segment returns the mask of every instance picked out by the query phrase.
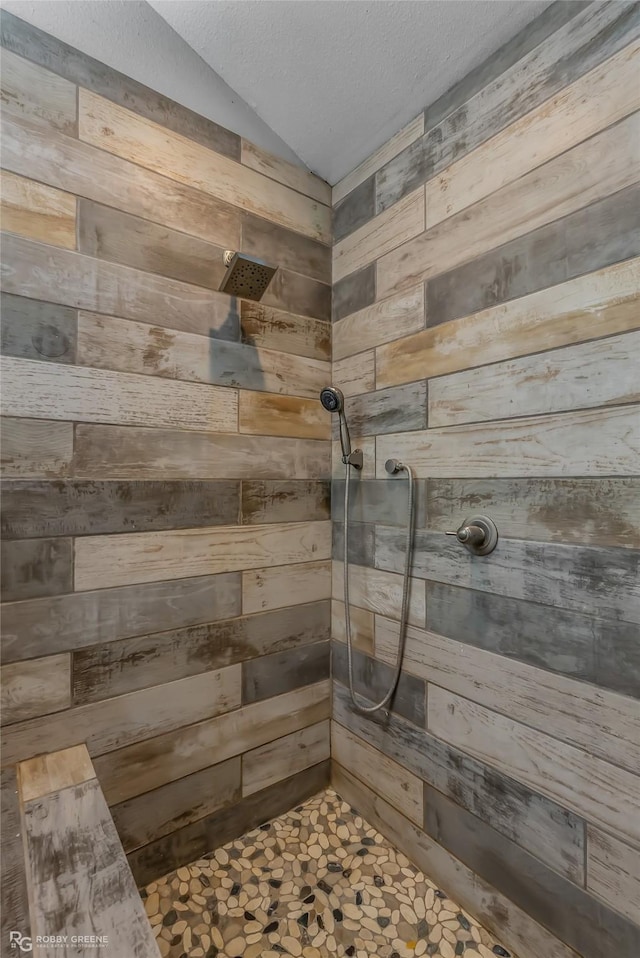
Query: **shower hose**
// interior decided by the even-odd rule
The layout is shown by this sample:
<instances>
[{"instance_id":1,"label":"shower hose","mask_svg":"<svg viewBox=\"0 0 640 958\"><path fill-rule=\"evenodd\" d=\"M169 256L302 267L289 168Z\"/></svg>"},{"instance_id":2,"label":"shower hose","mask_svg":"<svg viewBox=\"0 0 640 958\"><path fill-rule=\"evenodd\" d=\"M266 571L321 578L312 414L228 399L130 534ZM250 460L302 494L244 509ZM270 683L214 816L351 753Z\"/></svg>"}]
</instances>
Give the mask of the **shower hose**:
<instances>
[{"instance_id":1,"label":"shower hose","mask_svg":"<svg viewBox=\"0 0 640 958\"><path fill-rule=\"evenodd\" d=\"M348 521L350 482L350 464L346 463L344 502L344 543L343 564L346 638L347 642L348 678L350 695L354 708L361 713L370 714L385 708L391 700L397 687L401 672L409 607L410 576L414 535L414 501L415 497L413 472L409 466L399 463L396 470L406 472L408 484L408 508L407 529L399 636L395 670L389 689L380 702L370 706L358 701L354 688L352 642L349 590L348 559Z\"/></svg>"}]
</instances>

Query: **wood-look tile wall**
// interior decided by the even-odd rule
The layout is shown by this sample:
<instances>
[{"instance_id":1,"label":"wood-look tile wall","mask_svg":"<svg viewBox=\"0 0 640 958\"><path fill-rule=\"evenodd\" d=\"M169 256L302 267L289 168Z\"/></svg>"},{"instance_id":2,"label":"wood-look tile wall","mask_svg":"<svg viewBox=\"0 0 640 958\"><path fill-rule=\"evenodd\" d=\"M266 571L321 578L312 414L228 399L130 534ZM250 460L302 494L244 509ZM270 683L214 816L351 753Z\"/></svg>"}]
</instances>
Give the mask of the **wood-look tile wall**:
<instances>
[{"instance_id":1,"label":"wood-look tile wall","mask_svg":"<svg viewBox=\"0 0 640 958\"><path fill-rule=\"evenodd\" d=\"M328 782L331 553L329 419L321 413L316 394L330 375L330 189L326 184L3 12L2 17L3 414L2 567L2 694L4 795L11 808L12 766L24 758L86 742L139 882L150 880L286 808ZM280 265L276 279L259 305L219 293L225 248L245 250ZM3 921L24 930L22 881L15 868L7 877Z\"/></svg>"},{"instance_id":2,"label":"wood-look tile wall","mask_svg":"<svg viewBox=\"0 0 640 958\"><path fill-rule=\"evenodd\" d=\"M640 420L638 363L640 327L640 27L638 4L558 3L334 188L334 276L333 381L344 389L354 443L365 452L365 468L354 482L351 512L350 576L357 690L371 701L384 693L395 662L405 537L406 485L383 471L389 456L408 462L418 477L417 531L404 669L389 719L364 717L353 711L348 697L342 576L342 476L334 434L333 693L332 751L335 787L437 881L506 940L521 958L640 954ZM446 534L473 513L488 513L497 522L501 540L492 556L475 559Z\"/></svg>"}]
</instances>

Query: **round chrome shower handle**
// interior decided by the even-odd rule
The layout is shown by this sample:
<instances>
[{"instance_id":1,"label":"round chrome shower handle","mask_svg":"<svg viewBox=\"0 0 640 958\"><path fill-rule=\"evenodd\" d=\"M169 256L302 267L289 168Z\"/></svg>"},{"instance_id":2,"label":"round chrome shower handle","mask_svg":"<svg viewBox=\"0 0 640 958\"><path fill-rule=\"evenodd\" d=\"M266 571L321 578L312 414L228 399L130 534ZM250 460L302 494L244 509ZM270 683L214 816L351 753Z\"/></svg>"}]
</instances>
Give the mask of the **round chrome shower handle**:
<instances>
[{"instance_id":1,"label":"round chrome shower handle","mask_svg":"<svg viewBox=\"0 0 640 958\"><path fill-rule=\"evenodd\" d=\"M491 517L478 515L465 520L455 532L446 532L445 535L452 536L470 552L475 555L482 556L487 555L495 549L498 541L498 530Z\"/></svg>"}]
</instances>

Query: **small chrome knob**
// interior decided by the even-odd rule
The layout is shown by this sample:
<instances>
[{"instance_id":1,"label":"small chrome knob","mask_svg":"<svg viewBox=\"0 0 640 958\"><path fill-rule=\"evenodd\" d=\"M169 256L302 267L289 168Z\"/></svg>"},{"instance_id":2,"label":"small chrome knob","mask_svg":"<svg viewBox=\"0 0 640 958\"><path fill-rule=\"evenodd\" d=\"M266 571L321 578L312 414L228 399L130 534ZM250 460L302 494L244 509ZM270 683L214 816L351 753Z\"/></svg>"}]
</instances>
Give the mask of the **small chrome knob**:
<instances>
[{"instance_id":1,"label":"small chrome knob","mask_svg":"<svg viewBox=\"0 0 640 958\"><path fill-rule=\"evenodd\" d=\"M469 551L476 555L487 555L495 549L498 539L498 532L494 522L488 516L476 516L464 521L462 525L454 532L445 532L449 536L454 536Z\"/></svg>"},{"instance_id":2,"label":"small chrome knob","mask_svg":"<svg viewBox=\"0 0 640 958\"><path fill-rule=\"evenodd\" d=\"M391 458L385 461L385 469L388 474L392 475L396 474L404 469L404 465L396 459Z\"/></svg>"}]
</instances>

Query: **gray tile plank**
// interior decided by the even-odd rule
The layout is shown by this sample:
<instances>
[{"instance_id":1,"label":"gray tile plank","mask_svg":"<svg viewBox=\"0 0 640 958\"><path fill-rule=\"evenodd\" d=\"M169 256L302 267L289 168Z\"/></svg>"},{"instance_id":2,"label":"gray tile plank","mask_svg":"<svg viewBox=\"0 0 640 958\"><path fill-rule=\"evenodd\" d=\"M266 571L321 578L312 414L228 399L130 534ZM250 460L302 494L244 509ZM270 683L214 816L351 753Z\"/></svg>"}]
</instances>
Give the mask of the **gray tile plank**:
<instances>
[{"instance_id":1,"label":"gray tile plank","mask_svg":"<svg viewBox=\"0 0 640 958\"><path fill-rule=\"evenodd\" d=\"M497 78L589 5L590 0L558 0L552 3L535 19L528 24L514 37L505 44L425 109L425 132L437 125L447 116L473 97L477 92Z\"/></svg>"},{"instance_id":2,"label":"gray tile plank","mask_svg":"<svg viewBox=\"0 0 640 958\"><path fill-rule=\"evenodd\" d=\"M382 662L354 648L353 653L353 666L354 688L357 695L373 701L380 701L387 692L394 674L394 669ZM425 721L425 681L403 671L391 704L390 712L407 720L417 726L424 727ZM347 648L345 644L338 642L332 642L332 678L346 687L348 684Z\"/></svg>"},{"instance_id":3,"label":"gray tile plank","mask_svg":"<svg viewBox=\"0 0 640 958\"><path fill-rule=\"evenodd\" d=\"M418 577L567 609L587 615L600 616L636 624L640 624L640 550L568 545L501 538L495 552L480 558L472 555L453 538L441 534L416 531L413 572ZM404 559L404 539L401 533L392 527L379 527L376 531L376 564L378 568L400 573Z\"/></svg>"},{"instance_id":4,"label":"gray tile plank","mask_svg":"<svg viewBox=\"0 0 640 958\"><path fill-rule=\"evenodd\" d=\"M322 283L331 285L331 248L317 241L247 212L243 212L242 217L241 248L243 252L256 256L278 267L296 272Z\"/></svg>"},{"instance_id":5,"label":"gray tile plank","mask_svg":"<svg viewBox=\"0 0 640 958\"><path fill-rule=\"evenodd\" d=\"M450 271L435 277L426 284L427 324L431 326L450 321L600 269L640 254L640 187L630 187L576 212L516 239Z\"/></svg>"},{"instance_id":6,"label":"gray tile plank","mask_svg":"<svg viewBox=\"0 0 640 958\"><path fill-rule=\"evenodd\" d=\"M242 703L246 704L279 695L319 681L329 676L330 668L330 644L328 640L330 632L330 602L325 602L317 604L324 607L322 621L316 624L314 630L315 642L272 654L262 656L245 661L242 668ZM296 607L292 610L300 621L300 607Z\"/></svg>"},{"instance_id":7,"label":"gray tile plank","mask_svg":"<svg viewBox=\"0 0 640 958\"><path fill-rule=\"evenodd\" d=\"M77 314L76 310L63 306L31 299L6 293L1 293L1 351L3 355L68 364L74 364L76 360L77 330Z\"/></svg>"},{"instance_id":8,"label":"gray tile plank","mask_svg":"<svg viewBox=\"0 0 640 958\"><path fill-rule=\"evenodd\" d=\"M212 850L291 809L328 785L329 779L330 761L325 761L251 795L224 809L188 825L129 854L129 863L138 886L142 887L186 863L211 854Z\"/></svg>"},{"instance_id":9,"label":"gray tile plank","mask_svg":"<svg viewBox=\"0 0 640 958\"><path fill-rule=\"evenodd\" d=\"M349 525L348 542L348 562L363 566L373 567L375 560L375 527L373 523L351 521ZM339 561L343 561L344 539L344 527L342 523L334 522L332 526L332 559Z\"/></svg>"},{"instance_id":10,"label":"gray tile plank","mask_svg":"<svg viewBox=\"0 0 640 958\"><path fill-rule=\"evenodd\" d=\"M151 222L134 215L81 198L78 202L78 250L91 256L216 290L219 288L226 269L223 262L223 249L201 238Z\"/></svg>"},{"instance_id":11,"label":"gray tile plank","mask_svg":"<svg viewBox=\"0 0 640 958\"><path fill-rule=\"evenodd\" d=\"M229 609L228 616L241 614L241 573L233 573L171 580L8 603L3 605L2 656L4 661L17 661L109 643L128 637L206 624L222 602Z\"/></svg>"},{"instance_id":12,"label":"gray tile plank","mask_svg":"<svg viewBox=\"0 0 640 958\"><path fill-rule=\"evenodd\" d=\"M470 99L451 111L437 124L376 173L376 213L386 210L418 186L550 98L569 84L602 63L632 41L640 31L640 15L636 4L622 4L615 6L594 3L579 12L550 36L479 90Z\"/></svg>"},{"instance_id":13,"label":"gray tile plank","mask_svg":"<svg viewBox=\"0 0 640 958\"><path fill-rule=\"evenodd\" d=\"M424 380L399 386L395 386L373 392L345 398L345 410L352 436L356 437L426 429L427 423L427 384ZM338 438L338 423L333 423L334 440Z\"/></svg>"},{"instance_id":14,"label":"gray tile plank","mask_svg":"<svg viewBox=\"0 0 640 958\"><path fill-rule=\"evenodd\" d=\"M350 492L349 513L351 522L370 522L385 525L395 525L406 527L408 518L407 483L403 475L395 479L370 479L352 478ZM344 514L344 479L334 479L332 486L332 517L334 521L342 523ZM415 520L418 527L425 525L425 480L415 480Z\"/></svg>"},{"instance_id":15,"label":"gray tile plank","mask_svg":"<svg viewBox=\"0 0 640 958\"><path fill-rule=\"evenodd\" d=\"M2 535L7 539L52 536L81 536L237 524L239 515L240 501L239 482L231 480L135 481L70 480L5 480L0 510Z\"/></svg>"},{"instance_id":16,"label":"gray tile plank","mask_svg":"<svg viewBox=\"0 0 640 958\"><path fill-rule=\"evenodd\" d=\"M360 184L339 203L333 208L332 215L333 241L336 243L363 225L375 215L375 177L372 175Z\"/></svg>"},{"instance_id":17,"label":"gray tile plank","mask_svg":"<svg viewBox=\"0 0 640 958\"><path fill-rule=\"evenodd\" d=\"M245 525L260 524L270 522L285 522L319 520L329 519L331 514L331 483L327 480L317 480L291 479L293 480L243 480L241 484L241 522Z\"/></svg>"},{"instance_id":18,"label":"gray tile plank","mask_svg":"<svg viewBox=\"0 0 640 958\"><path fill-rule=\"evenodd\" d=\"M422 729L417 728L394 714L387 718L361 716L352 709L346 687L333 681L333 716L335 720L408 769L506 837L541 858L551 869L580 884L584 875L584 823L577 815L531 789L455 749Z\"/></svg>"},{"instance_id":19,"label":"gray tile plank","mask_svg":"<svg viewBox=\"0 0 640 958\"><path fill-rule=\"evenodd\" d=\"M376 294L376 264L372 263L342 279L333 285L332 298L332 320L336 321L369 305L374 302Z\"/></svg>"},{"instance_id":20,"label":"gray tile plank","mask_svg":"<svg viewBox=\"0 0 640 958\"><path fill-rule=\"evenodd\" d=\"M72 591L73 587L73 549L72 540L68 538L40 538L42 539L3 540L1 550L2 558L1 581L2 600L6 602L52 596Z\"/></svg>"},{"instance_id":21,"label":"gray tile plank","mask_svg":"<svg viewBox=\"0 0 640 958\"><path fill-rule=\"evenodd\" d=\"M328 602L324 601L242 617L231 618L237 607L237 596L230 592L220 596L218 607L212 607L208 623L126 639L75 651L73 655L72 682L74 705L97 701L252 659L265 656L274 663L276 654L285 652L284 661L295 664L298 658L303 662L305 655L303 648L328 637ZM270 671L266 660L254 670L263 684ZM265 686L266 696L272 694Z\"/></svg>"},{"instance_id":22,"label":"gray tile plank","mask_svg":"<svg viewBox=\"0 0 640 958\"><path fill-rule=\"evenodd\" d=\"M127 853L170 834L177 829L211 815L228 805L238 802L241 798L241 760L239 756L197 772L115 805L110 810L124 849Z\"/></svg>"},{"instance_id":23,"label":"gray tile plank","mask_svg":"<svg viewBox=\"0 0 640 958\"><path fill-rule=\"evenodd\" d=\"M456 529L465 518L475 513L485 513L492 517L504 537L568 543L640 548L640 478L616 478L585 478L441 479L427 479L427 525L433 531L450 531Z\"/></svg>"},{"instance_id":24,"label":"gray tile plank","mask_svg":"<svg viewBox=\"0 0 640 958\"><path fill-rule=\"evenodd\" d=\"M239 136L163 95L74 48L3 9L0 22L2 46L38 64L67 79L209 148L239 161L241 153L241 140Z\"/></svg>"},{"instance_id":25,"label":"gray tile plank","mask_svg":"<svg viewBox=\"0 0 640 958\"><path fill-rule=\"evenodd\" d=\"M581 888L555 873L530 854L432 788L427 785L425 789L425 831L438 842L532 917L585 958L601 958L606 954L633 955L640 953L640 927L617 914Z\"/></svg>"},{"instance_id":26,"label":"gray tile plank","mask_svg":"<svg viewBox=\"0 0 640 958\"><path fill-rule=\"evenodd\" d=\"M331 286L287 269L279 268L274 276L261 301L268 306L314 319L329 321L331 317Z\"/></svg>"},{"instance_id":27,"label":"gray tile plank","mask_svg":"<svg viewBox=\"0 0 640 958\"><path fill-rule=\"evenodd\" d=\"M9 931L19 931L27 937L30 933L30 920L23 845L15 767L6 767L0 774L0 792L2 825L1 834L2 882L1 934L3 943L9 942Z\"/></svg>"}]
</instances>

